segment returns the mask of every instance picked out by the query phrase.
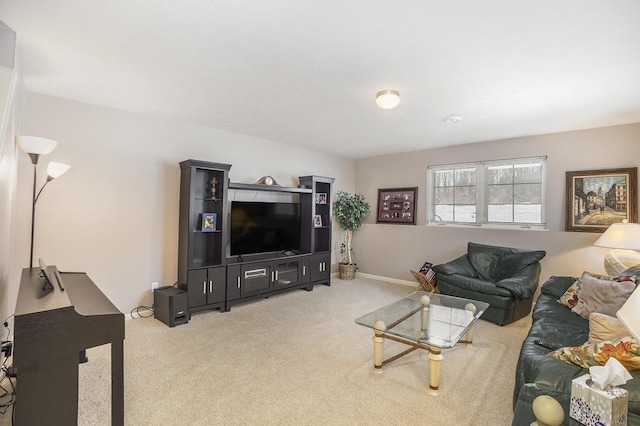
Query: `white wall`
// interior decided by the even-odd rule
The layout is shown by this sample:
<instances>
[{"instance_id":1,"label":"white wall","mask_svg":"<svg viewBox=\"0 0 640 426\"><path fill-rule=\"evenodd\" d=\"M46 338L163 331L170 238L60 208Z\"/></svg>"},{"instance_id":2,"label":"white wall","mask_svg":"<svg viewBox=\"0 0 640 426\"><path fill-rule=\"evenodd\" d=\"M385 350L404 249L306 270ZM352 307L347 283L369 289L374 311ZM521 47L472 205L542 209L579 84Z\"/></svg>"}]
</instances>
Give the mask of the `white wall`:
<instances>
[{"instance_id":1,"label":"white wall","mask_svg":"<svg viewBox=\"0 0 640 426\"><path fill-rule=\"evenodd\" d=\"M9 302L17 297L17 290L9 284L14 280L18 272L14 266L16 259L15 255L16 233L13 226L16 216L16 199L17 171L16 148L14 129L16 116L15 109L17 87L16 74L13 69L0 66L0 321L4 321L13 311L13 305Z\"/></svg>"},{"instance_id":2,"label":"white wall","mask_svg":"<svg viewBox=\"0 0 640 426\"><path fill-rule=\"evenodd\" d=\"M179 162L189 158L232 164L230 177L233 182L254 183L262 176L271 175L283 186L296 186L298 176L311 174L335 177L335 190L353 191L355 161L338 156L204 127L155 119L38 94L30 93L26 96L24 122L21 134L47 137L60 142L55 150L40 160L41 185L44 181L48 160L71 164L71 171L47 185L38 202L36 216L35 260L39 257L65 271L85 271L120 310L127 313L137 306L152 304L151 283L156 281L163 285L172 285L177 278L178 207L179 193ZM20 157L19 208L19 257L22 267L28 266L32 165L25 154Z\"/></svg>"},{"instance_id":3,"label":"white wall","mask_svg":"<svg viewBox=\"0 0 640 426\"><path fill-rule=\"evenodd\" d=\"M547 255L542 262L542 281L552 275L580 275L583 270L604 273L603 258L608 249L592 247L599 234L592 233L564 232L566 203L566 171L572 171L632 167L638 167L640 160L640 123L627 125L464 145L358 160L356 164L356 189L372 203L372 213L354 239L354 246L360 271L415 282L408 270L419 268L424 261L443 263L465 253L467 242L471 241L488 244L547 250ZM547 231L480 229L473 227L425 226L427 193L426 182L428 165L547 155L548 176L547 197ZM418 186L418 222L416 226L385 224L375 224L378 188L409 187Z\"/></svg>"},{"instance_id":4,"label":"white wall","mask_svg":"<svg viewBox=\"0 0 640 426\"><path fill-rule=\"evenodd\" d=\"M564 232L565 171L638 166L640 159L640 124L622 126L482 143L365 159L356 161L315 151L204 127L150 118L37 94L27 94L21 134L47 137L60 141L55 151L42 159L39 170L43 180L47 161L66 162L73 167L66 175L48 185L37 204L35 255L63 270L85 270L111 300L126 314L136 306L151 304L150 284L171 285L176 279L179 161L192 158L232 164L230 175L234 182L252 183L265 175L272 175L283 186L297 185L297 176L311 174L336 177L334 190L361 191L376 209L377 188L418 186L418 222L416 226L376 224L373 212L355 238L356 257L361 272L413 281L408 270L418 268L424 261L445 262L463 253L468 240L499 245L545 249L548 253L543 262L542 279L552 275L575 275L585 270L603 273L602 258L606 250L590 246L600 234ZM425 226L426 182L426 165L539 155L548 157L547 231L501 230ZM21 268L28 266L32 166L27 156L20 153L18 196L18 262ZM333 261L341 236L336 229Z\"/></svg>"}]
</instances>

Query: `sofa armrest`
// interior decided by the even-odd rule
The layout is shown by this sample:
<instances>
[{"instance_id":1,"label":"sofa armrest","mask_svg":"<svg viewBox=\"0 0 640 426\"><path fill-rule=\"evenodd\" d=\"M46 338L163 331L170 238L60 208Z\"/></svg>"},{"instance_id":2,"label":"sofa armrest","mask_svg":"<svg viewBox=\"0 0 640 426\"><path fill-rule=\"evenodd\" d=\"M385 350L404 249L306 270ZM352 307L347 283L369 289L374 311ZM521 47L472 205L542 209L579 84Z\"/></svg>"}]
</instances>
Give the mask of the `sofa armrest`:
<instances>
[{"instance_id":1,"label":"sofa armrest","mask_svg":"<svg viewBox=\"0 0 640 426\"><path fill-rule=\"evenodd\" d=\"M434 266L433 269L437 274L450 275L457 274L462 275L468 277L477 278L478 274L469 261L466 254L464 254L458 258L451 261L447 263Z\"/></svg>"},{"instance_id":2,"label":"sofa armrest","mask_svg":"<svg viewBox=\"0 0 640 426\"><path fill-rule=\"evenodd\" d=\"M558 298L562 296L566 291L578 278L574 277L566 276L552 276L542 285L541 289L541 293L550 295Z\"/></svg>"},{"instance_id":3,"label":"sofa armrest","mask_svg":"<svg viewBox=\"0 0 640 426\"><path fill-rule=\"evenodd\" d=\"M540 264L536 262L521 269L512 277L501 280L496 283L496 286L506 289L518 300L525 300L532 297L538 285L541 268Z\"/></svg>"}]
</instances>

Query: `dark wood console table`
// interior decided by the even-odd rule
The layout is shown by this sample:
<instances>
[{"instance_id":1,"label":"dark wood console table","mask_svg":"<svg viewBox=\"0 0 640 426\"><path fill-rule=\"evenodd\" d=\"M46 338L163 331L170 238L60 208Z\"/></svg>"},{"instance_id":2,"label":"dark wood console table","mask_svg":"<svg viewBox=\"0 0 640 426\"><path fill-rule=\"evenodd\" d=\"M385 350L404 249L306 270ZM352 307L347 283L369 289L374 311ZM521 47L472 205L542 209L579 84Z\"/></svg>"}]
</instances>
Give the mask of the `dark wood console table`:
<instances>
[{"instance_id":1,"label":"dark wood console table","mask_svg":"<svg viewBox=\"0 0 640 426\"><path fill-rule=\"evenodd\" d=\"M88 348L111 343L112 383L111 387L112 409L112 425L124 425L124 387L123 364L124 316L85 273L60 273L65 291L54 285L54 290L43 290L43 279L38 268L24 268L22 273L15 315L15 345L13 362L17 372L15 419L17 425L56 424L77 424L78 406L78 372L79 352ZM55 268L51 265L48 269L50 275L54 275Z\"/></svg>"}]
</instances>

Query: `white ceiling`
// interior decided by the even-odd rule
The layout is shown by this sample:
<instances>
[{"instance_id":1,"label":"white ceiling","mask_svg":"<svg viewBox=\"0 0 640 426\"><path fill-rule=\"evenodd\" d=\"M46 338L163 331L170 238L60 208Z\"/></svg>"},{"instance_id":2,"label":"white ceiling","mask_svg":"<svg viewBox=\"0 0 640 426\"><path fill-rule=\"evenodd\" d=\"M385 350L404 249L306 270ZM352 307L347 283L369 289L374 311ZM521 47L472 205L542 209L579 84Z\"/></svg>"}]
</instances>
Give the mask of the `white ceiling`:
<instances>
[{"instance_id":1,"label":"white ceiling","mask_svg":"<svg viewBox=\"0 0 640 426\"><path fill-rule=\"evenodd\" d=\"M640 1L636 0L218 0L3 0L0 4L0 19L17 32L19 61L26 89L36 92L127 111L211 127L358 158L450 145L636 122L640 122ZM402 101L396 110L384 111L375 107L375 93L386 88L399 90ZM446 116L463 116L461 124L445 124Z\"/></svg>"}]
</instances>

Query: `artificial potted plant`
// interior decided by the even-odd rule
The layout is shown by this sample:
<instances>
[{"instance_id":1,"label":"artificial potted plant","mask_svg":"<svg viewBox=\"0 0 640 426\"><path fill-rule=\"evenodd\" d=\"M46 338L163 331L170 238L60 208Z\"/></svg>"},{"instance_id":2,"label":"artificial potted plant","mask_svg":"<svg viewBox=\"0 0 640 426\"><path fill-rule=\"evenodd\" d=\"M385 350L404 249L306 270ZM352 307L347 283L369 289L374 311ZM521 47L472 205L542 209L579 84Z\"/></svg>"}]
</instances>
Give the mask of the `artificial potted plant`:
<instances>
[{"instance_id":1,"label":"artificial potted plant","mask_svg":"<svg viewBox=\"0 0 640 426\"><path fill-rule=\"evenodd\" d=\"M340 226L345 232L345 238L340 251L343 257L339 265L339 273L340 279L354 279L357 266L352 257L352 242L353 232L357 230L361 225L363 220L370 211L370 205L365 200L363 194L351 194L342 191L338 191L336 199L333 205L334 214Z\"/></svg>"}]
</instances>

